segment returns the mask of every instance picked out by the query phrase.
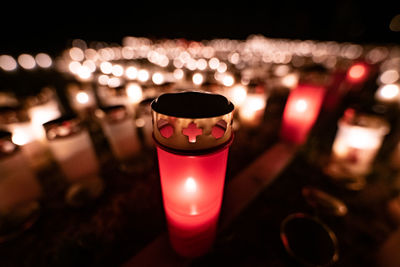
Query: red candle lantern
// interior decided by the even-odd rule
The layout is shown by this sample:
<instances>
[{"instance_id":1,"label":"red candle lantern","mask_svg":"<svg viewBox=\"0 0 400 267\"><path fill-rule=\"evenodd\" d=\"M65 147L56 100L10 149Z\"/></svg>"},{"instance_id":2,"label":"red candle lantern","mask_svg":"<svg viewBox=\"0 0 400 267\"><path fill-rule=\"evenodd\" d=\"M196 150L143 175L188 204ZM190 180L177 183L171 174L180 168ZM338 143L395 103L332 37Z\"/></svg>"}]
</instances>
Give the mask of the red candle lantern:
<instances>
[{"instance_id":1,"label":"red candle lantern","mask_svg":"<svg viewBox=\"0 0 400 267\"><path fill-rule=\"evenodd\" d=\"M228 151L233 139L232 123L234 106L224 97L220 95L200 92L184 92L180 93L171 93L162 95L152 102L153 134L156 143L163 198L169 233L171 243L176 252L185 257L197 257L207 252L212 246L215 236L218 218L222 201Z\"/></svg>"},{"instance_id":2,"label":"red candle lantern","mask_svg":"<svg viewBox=\"0 0 400 267\"><path fill-rule=\"evenodd\" d=\"M321 86L307 85L300 85L290 93L283 114L280 136L285 140L297 144L301 144L305 142L309 132L317 119L325 93L325 89Z\"/></svg>"}]
</instances>

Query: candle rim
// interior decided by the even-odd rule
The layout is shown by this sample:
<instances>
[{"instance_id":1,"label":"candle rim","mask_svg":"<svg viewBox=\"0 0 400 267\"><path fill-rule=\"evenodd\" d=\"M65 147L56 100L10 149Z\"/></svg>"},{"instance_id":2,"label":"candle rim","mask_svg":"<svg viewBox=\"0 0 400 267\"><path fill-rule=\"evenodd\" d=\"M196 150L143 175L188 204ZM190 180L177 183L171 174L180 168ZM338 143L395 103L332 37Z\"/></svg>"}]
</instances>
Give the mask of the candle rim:
<instances>
[{"instance_id":1,"label":"candle rim","mask_svg":"<svg viewBox=\"0 0 400 267\"><path fill-rule=\"evenodd\" d=\"M196 119L201 118L209 118L216 117L231 113L234 109L234 105L223 95L200 91L183 91L185 92L166 93L161 95L151 102L151 108L156 112L165 115L180 118Z\"/></svg>"}]
</instances>

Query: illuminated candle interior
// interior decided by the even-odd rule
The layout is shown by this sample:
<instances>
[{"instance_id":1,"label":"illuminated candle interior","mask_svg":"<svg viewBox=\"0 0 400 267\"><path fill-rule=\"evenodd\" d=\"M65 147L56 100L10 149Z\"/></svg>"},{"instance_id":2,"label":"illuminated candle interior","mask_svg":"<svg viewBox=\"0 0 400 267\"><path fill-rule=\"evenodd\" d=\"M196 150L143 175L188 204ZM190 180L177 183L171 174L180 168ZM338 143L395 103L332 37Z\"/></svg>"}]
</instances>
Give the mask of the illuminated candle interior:
<instances>
[{"instance_id":1,"label":"illuminated candle interior","mask_svg":"<svg viewBox=\"0 0 400 267\"><path fill-rule=\"evenodd\" d=\"M315 86L303 85L291 91L285 106L282 120L281 133L281 137L285 140L298 144L305 142L309 132L318 117L319 113L325 93L324 88Z\"/></svg>"},{"instance_id":2,"label":"illuminated candle interior","mask_svg":"<svg viewBox=\"0 0 400 267\"><path fill-rule=\"evenodd\" d=\"M41 195L41 187L28 163L26 158L22 151L17 148L11 141L11 132L6 141L4 131L0 131L0 171L1 175L0 184L0 215L6 215L19 205L29 203L29 202L38 200Z\"/></svg>"},{"instance_id":3,"label":"illuminated candle interior","mask_svg":"<svg viewBox=\"0 0 400 267\"><path fill-rule=\"evenodd\" d=\"M352 125L342 120L339 123L339 128L333 144L332 151L333 161L341 166L342 166L352 174L359 175L365 175L370 171L371 165L382 143L384 135L388 132L386 128L378 128L363 126Z\"/></svg>"},{"instance_id":4,"label":"illuminated candle interior","mask_svg":"<svg viewBox=\"0 0 400 267\"><path fill-rule=\"evenodd\" d=\"M240 123L247 126L258 126L262 121L266 105L266 100L264 95L250 94L249 93L241 106L240 105L239 112L238 110L239 114Z\"/></svg>"}]
</instances>

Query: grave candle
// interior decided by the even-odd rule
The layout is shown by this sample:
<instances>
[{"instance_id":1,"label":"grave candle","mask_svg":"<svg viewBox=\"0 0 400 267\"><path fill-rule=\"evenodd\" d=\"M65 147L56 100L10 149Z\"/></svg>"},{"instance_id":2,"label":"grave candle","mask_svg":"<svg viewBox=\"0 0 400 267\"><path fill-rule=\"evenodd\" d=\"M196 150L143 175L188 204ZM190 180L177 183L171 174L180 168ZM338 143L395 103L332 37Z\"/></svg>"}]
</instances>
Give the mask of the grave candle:
<instances>
[{"instance_id":1,"label":"grave candle","mask_svg":"<svg viewBox=\"0 0 400 267\"><path fill-rule=\"evenodd\" d=\"M176 252L185 257L194 257L202 255L210 249L214 241L222 199L228 152L233 136L231 127L234 107L224 96L214 94L195 92L183 92L162 95L152 102L153 133L157 148L158 160L164 205L168 226L170 241Z\"/></svg>"},{"instance_id":2,"label":"grave candle","mask_svg":"<svg viewBox=\"0 0 400 267\"><path fill-rule=\"evenodd\" d=\"M370 171L372 163L382 143L384 137L389 131L389 124L381 118L377 116L361 113L357 113L352 109L347 109L342 119L339 120L338 125L338 130L332 148L332 163L340 167L340 169L348 175L359 176L366 176Z\"/></svg>"},{"instance_id":3,"label":"grave candle","mask_svg":"<svg viewBox=\"0 0 400 267\"><path fill-rule=\"evenodd\" d=\"M104 107L97 110L96 113L97 118L99 118L103 131L109 142L112 151L114 155L117 159L121 161L125 161L131 158L137 154L140 150L140 146L139 141L137 137L135 123L133 119L128 113L125 106L121 105L116 105L114 106Z\"/></svg>"},{"instance_id":4,"label":"grave candle","mask_svg":"<svg viewBox=\"0 0 400 267\"><path fill-rule=\"evenodd\" d=\"M280 134L284 140L297 144L301 144L305 142L309 132L318 117L321 106L325 93L325 91L323 87L311 85L300 85L290 93L284 109Z\"/></svg>"}]
</instances>

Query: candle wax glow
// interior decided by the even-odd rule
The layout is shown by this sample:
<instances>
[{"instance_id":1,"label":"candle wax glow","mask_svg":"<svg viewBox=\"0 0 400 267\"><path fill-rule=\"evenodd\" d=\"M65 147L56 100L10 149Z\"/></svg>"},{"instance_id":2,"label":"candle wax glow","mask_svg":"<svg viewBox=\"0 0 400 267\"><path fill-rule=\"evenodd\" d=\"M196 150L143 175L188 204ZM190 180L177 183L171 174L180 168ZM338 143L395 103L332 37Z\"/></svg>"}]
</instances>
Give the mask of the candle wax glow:
<instances>
[{"instance_id":1,"label":"candle wax glow","mask_svg":"<svg viewBox=\"0 0 400 267\"><path fill-rule=\"evenodd\" d=\"M212 245L215 237L216 230L222 199L228 152L229 146L213 153L194 156L181 155L170 153L158 146L157 148L162 190L163 194L164 206L168 225L170 240L174 249L181 255L187 257L194 257L199 256L207 252Z\"/></svg>"}]
</instances>

